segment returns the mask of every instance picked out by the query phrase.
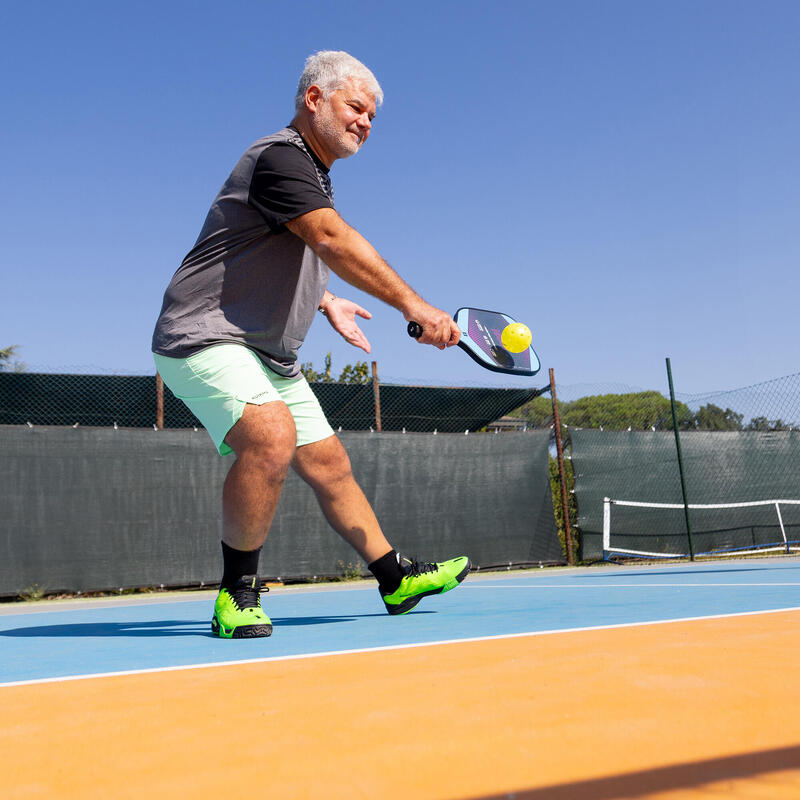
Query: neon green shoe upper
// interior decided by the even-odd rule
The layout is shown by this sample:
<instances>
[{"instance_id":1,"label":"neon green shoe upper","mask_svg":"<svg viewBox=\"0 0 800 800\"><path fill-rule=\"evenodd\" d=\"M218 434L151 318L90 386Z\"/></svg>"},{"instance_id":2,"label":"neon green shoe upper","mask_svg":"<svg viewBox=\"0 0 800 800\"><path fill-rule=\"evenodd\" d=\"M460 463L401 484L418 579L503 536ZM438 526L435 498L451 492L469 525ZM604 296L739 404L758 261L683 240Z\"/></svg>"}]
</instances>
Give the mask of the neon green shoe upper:
<instances>
[{"instance_id":1,"label":"neon green shoe upper","mask_svg":"<svg viewBox=\"0 0 800 800\"><path fill-rule=\"evenodd\" d=\"M464 556L438 563L419 562L400 556L399 561L402 570L406 573L397 589L391 593L386 593L381 589L381 595L389 615L405 614L412 610L423 597L446 592L454 588L465 579L470 569L469 559Z\"/></svg>"},{"instance_id":2,"label":"neon green shoe upper","mask_svg":"<svg viewBox=\"0 0 800 800\"><path fill-rule=\"evenodd\" d=\"M251 575L240 578L233 590L222 588L216 598L211 626L213 633L222 638L252 638L269 636L272 632L272 622L260 606L261 580L256 576Z\"/></svg>"}]
</instances>

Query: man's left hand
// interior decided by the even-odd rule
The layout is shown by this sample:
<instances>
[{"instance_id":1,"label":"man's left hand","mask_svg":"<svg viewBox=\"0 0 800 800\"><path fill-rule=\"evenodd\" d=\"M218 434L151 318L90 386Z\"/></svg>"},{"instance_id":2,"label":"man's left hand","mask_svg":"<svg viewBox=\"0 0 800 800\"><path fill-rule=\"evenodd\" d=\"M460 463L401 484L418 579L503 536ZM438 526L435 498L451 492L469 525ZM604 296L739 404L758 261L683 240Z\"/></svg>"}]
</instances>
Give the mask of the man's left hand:
<instances>
[{"instance_id":1,"label":"man's left hand","mask_svg":"<svg viewBox=\"0 0 800 800\"><path fill-rule=\"evenodd\" d=\"M329 300L324 307L325 315L333 328L349 343L363 350L369 354L371 350L370 343L356 322L356 315L365 319L371 319L372 314L354 302L342 297L336 297Z\"/></svg>"}]
</instances>

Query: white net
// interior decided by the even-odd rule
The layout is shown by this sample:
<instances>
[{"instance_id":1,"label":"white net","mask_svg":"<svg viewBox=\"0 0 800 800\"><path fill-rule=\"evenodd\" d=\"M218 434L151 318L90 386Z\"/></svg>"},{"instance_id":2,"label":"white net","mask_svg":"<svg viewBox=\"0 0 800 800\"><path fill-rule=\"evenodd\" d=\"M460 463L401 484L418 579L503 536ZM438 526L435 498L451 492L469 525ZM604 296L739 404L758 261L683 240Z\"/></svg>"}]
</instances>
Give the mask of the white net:
<instances>
[{"instance_id":1,"label":"white net","mask_svg":"<svg viewBox=\"0 0 800 800\"><path fill-rule=\"evenodd\" d=\"M603 507L603 558L623 557L640 558L683 558L693 556L731 556L746 553L800 551L800 499L780 499L714 504L675 504L620 500L605 497Z\"/></svg>"}]
</instances>

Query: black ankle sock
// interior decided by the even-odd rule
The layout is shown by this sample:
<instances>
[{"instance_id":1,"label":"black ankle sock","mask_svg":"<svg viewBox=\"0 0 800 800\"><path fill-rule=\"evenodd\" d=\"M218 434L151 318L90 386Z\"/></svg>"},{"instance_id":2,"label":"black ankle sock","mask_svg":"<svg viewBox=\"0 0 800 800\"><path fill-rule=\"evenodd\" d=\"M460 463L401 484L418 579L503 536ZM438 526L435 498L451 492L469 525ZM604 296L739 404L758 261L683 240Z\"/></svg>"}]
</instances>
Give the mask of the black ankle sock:
<instances>
[{"instance_id":1,"label":"black ankle sock","mask_svg":"<svg viewBox=\"0 0 800 800\"><path fill-rule=\"evenodd\" d=\"M223 574L220 588L234 589L238 579L244 575L256 575L258 571L258 566L261 547L251 551L237 550L229 546L224 541L221 542L223 555Z\"/></svg>"},{"instance_id":2,"label":"black ankle sock","mask_svg":"<svg viewBox=\"0 0 800 800\"><path fill-rule=\"evenodd\" d=\"M389 593L394 592L399 586L405 574L399 566L396 550L392 550L367 566L377 580L381 589Z\"/></svg>"}]
</instances>

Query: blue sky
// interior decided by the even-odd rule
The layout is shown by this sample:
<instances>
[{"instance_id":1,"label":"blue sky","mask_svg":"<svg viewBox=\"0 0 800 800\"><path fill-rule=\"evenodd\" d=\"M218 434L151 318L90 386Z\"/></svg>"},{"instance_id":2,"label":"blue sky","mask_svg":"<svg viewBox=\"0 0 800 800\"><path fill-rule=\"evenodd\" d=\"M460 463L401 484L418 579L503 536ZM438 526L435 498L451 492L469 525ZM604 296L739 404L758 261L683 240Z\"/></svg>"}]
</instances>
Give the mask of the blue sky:
<instances>
[{"instance_id":1,"label":"blue sky","mask_svg":"<svg viewBox=\"0 0 800 800\"><path fill-rule=\"evenodd\" d=\"M729 389L800 371L796 318L800 285L800 2L764 1L605 0L369 3L297 2L36 2L3 5L0 39L3 192L0 196L0 347L16 343L29 369L153 372L148 345L164 288L198 233L209 204L241 152L257 138L289 122L296 83L306 55L320 49L346 49L371 66L387 95L365 149L332 169L337 208L425 298L449 311L469 304L505 311L530 325L544 369L535 379L514 379L483 371L460 351L441 352L411 343L399 313L333 280L330 289L360 301L375 314L365 327L382 378L450 385L544 383L550 366L561 385L622 385L665 390L664 357L671 357L677 387L685 393ZM334 335L320 316L300 354L318 367L332 350L334 371L364 356Z\"/></svg>"}]
</instances>

